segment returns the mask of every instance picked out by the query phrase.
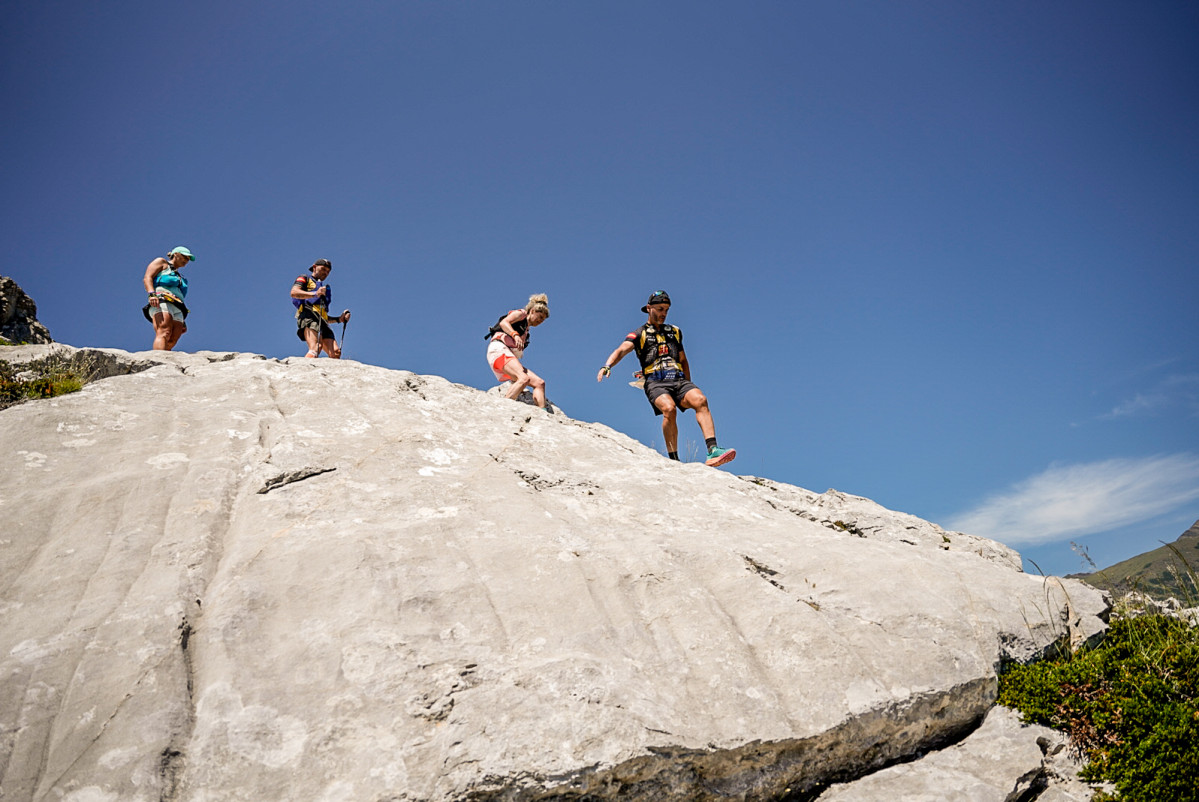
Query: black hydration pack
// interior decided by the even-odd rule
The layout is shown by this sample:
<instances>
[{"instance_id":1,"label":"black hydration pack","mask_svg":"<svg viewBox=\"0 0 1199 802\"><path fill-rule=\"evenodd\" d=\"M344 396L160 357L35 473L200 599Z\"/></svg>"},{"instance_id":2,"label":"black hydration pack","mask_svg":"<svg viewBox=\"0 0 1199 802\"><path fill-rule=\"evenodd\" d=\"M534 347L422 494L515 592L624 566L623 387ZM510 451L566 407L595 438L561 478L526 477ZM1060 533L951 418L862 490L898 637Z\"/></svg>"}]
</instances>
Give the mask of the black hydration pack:
<instances>
[{"instance_id":1,"label":"black hydration pack","mask_svg":"<svg viewBox=\"0 0 1199 802\"><path fill-rule=\"evenodd\" d=\"M526 348L531 338L528 332L528 326L527 317L515 323L512 327L517 333L525 338ZM500 324L511 312L511 311L501 315L487 333L483 339L490 340L495 334L503 331Z\"/></svg>"}]
</instances>

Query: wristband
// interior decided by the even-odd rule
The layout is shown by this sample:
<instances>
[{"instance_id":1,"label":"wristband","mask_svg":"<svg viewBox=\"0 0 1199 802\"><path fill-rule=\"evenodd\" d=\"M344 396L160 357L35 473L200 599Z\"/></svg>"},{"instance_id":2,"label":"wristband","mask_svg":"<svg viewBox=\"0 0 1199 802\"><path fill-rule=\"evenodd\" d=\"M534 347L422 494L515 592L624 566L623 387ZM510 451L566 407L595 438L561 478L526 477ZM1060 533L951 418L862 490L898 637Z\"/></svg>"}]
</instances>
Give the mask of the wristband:
<instances>
[{"instance_id":1,"label":"wristband","mask_svg":"<svg viewBox=\"0 0 1199 802\"><path fill-rule=\"evenodd\" d=\"M611 370L611 366L607 365L603 365L601 369L605 374L606 375L610 375Z\"/></svg>"}]
</instances>

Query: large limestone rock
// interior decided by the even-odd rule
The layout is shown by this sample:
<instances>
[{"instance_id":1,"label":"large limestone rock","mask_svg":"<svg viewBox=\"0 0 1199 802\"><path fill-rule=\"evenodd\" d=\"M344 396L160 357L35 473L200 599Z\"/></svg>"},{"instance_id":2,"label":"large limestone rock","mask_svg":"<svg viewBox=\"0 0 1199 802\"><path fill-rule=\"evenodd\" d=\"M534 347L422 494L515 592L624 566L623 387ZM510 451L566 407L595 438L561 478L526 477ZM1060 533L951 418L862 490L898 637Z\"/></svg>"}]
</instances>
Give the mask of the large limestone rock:
<instances>
[{"instance_id":1,"label":"large limestone rock","mask_svg":"<svg viewBox=\"0 0 1199 802\"><path fill-rule=\"evenodd\" d=\"M0 342L17 343L47 344L53 341L47 328L36 319L36 304L11 277L0 276Z\"/></svg>"},{"instance_id":2,"label":"large limestone rock","mask_svg":"<svg viewBox=\"0 0 1199 802\"><path fill-rule=\"evenodd\" d=\"M21 404L0 414L0 799L74 802L176 800L798 799L950 743L975 729L992 705L1001 661L1035 659L1104 612L1103 598L1084 584L1024 575L1004 548L932 527L852 497L825 495L666 459L619 433L429 377L335 360L267 360L253 355L107 352L113 375L72 395ZM47 349L25 346L9 356L32 359Z\"/></svg>"}]
</instances>

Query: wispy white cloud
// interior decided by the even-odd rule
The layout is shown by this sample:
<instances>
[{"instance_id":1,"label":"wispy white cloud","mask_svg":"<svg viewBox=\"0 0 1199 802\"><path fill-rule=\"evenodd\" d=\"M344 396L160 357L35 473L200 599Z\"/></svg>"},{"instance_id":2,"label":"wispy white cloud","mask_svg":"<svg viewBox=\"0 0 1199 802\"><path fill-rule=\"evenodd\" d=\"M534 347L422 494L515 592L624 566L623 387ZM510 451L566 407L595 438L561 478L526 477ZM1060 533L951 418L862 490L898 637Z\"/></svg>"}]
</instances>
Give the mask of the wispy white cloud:
<instances>
[{"instance_id":1,"label":"wispy white cloud","mask_svg":"<svg viewBox=\"0 0 1199 802\"><path fill-rule=\"evenodd\" d=\"M988 498L977 507L953 518L948 525L951 529L985 536L1009 544L1042 543L1106 531L1166 514L1185 504L1199 500L1199 454L1182 453L1137 459L1118 459L1074 465L1054 465L1042 473L1015 484L1010 490Z\"/></svg>"},{"instance_id":2,"label":"wispy white cloud","mask_svg":"<svg viewBox=\"0 0 1199 802\"><path fill-rule=\"evenodd\" d=\"M1130 399L1123 401L1107 413L1099 416L1099 420L1111 420L1132 417L1180 406L1194 414L1199 412L1199 374L1174 374L1163 379L1152 389L1137 393Z\"/></svg>"},{"instance_id":3,"label":"wispy white cloud","mask_svg":"<svg viewBox=\"0 0 1199 802\"><path fill-rule=\"evenodd\" d=\"M1107 420L1130 417L1164 407L1168 405L1168 399L1165 395L1158 393L1137 393L1133 398L1125 401L1118 405L1109 412L1100 416L1100 420Z\"/></svg>"}]
</instances>

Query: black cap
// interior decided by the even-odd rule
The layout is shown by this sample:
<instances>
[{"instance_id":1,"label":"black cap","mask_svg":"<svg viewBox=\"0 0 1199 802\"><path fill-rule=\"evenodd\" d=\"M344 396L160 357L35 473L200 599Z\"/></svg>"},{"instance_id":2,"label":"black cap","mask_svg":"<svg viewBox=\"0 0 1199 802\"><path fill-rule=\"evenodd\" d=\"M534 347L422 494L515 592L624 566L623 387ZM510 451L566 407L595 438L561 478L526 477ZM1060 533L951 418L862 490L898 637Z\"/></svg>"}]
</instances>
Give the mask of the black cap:
<instances>
[{"instance_id":1,"label":"black cap","mask_svg":"<svg viewBox=\"0 0 1199 802\"><path fill-rule=\"evenodd\" d=\"M664 303L668 305L671 304L671 299L667 292L659 290L651 294L645 306L642 307L641 312L648 312L648 306L652 304L659 304Z\"/></svg>"}]
</instances>

